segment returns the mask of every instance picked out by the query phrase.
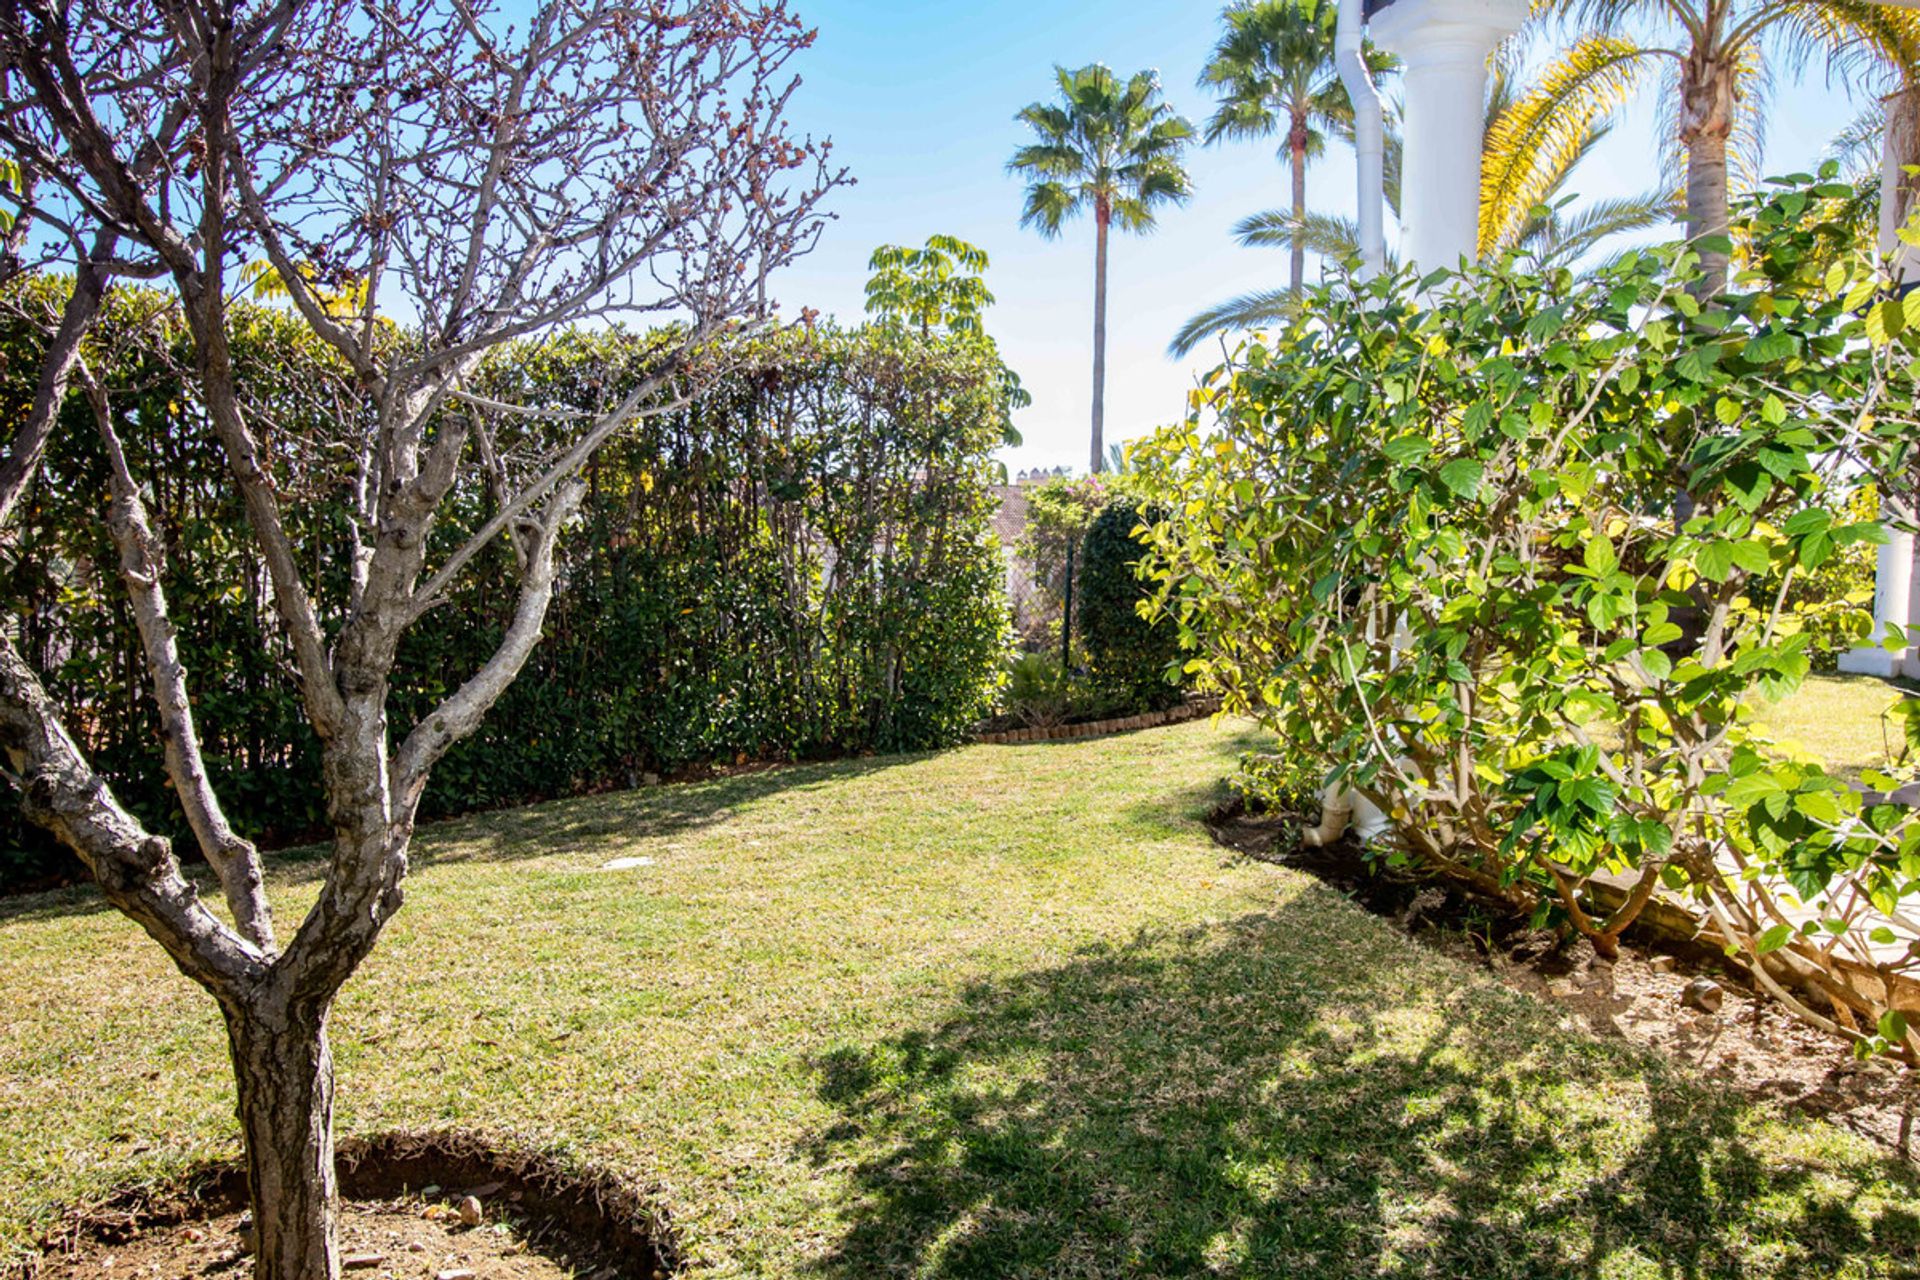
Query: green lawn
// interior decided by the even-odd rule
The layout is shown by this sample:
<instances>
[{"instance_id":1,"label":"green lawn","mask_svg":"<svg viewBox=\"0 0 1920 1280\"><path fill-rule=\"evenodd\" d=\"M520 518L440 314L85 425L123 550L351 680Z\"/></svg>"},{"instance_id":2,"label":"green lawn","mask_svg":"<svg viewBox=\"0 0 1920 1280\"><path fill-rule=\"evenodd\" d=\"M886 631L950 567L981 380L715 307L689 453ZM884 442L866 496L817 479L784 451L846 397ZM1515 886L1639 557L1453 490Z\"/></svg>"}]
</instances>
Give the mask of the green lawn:
<instances>
[{"instance_id":1,"label":"green lawn","mask_svg":"<svg viewBox=\"0 0 1920 1280\"><path fill-rule=\"evenodd\" d=\"M1755 699L1756 720L1762 728L1789 749L1804 752L1832 770L1853 778L1865 769L1885 770L1890 760L1889 748L1899 749L1902 729L1900 723L1887 721L1883 713L1908 692L1889 682L1866 676L1815 675L1808 678L1793 694L1775 704Z\"/></svg>"},{"instance_id":2,"label":"green lawn","mask_svg":"<svg viewBox=\"0 0 1920 1280\"><path fill-rule=\"evenodd\" d=\"M1737 1102L1648 1057L1573 1031L1557 1012L1416 944L1301 874L1227 858L1197 821L1247 737L1201 723L1108 739L851 762L557 804L454 823L425 833L407 907L336 1013L343 1131L462 1125L607 1165L656 1190L698 1272L718 1276L1806 1277L1920 1274L1920 1177L1840 1130ZM234 1150L222 1042L211 1008L133 927L78 892L0 903L0 1251L21 1248L64 1202ZM313 865L291 862L275 878L283 914L312 889ZM595 869L627 854L656 859L635 871Z\"/></svg>"}]
</instances>

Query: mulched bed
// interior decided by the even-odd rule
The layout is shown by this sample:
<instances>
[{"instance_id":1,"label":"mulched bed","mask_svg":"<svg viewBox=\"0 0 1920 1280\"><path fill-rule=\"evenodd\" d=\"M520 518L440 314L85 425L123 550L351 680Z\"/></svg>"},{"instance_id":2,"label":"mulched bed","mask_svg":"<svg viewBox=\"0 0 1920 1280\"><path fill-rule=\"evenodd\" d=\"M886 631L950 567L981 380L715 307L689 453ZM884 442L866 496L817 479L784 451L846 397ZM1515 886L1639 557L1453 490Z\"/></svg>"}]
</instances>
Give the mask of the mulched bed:
<instances>
[{"instance_id":1,"label":"mulched bed","mask_svg":"<svg viewBox=\"0 0 1920 1280\"><path fill-rule=\"evenodd\" d=\"M338 1163L343 1197L339 1245L345 1280L664 1280L677 1262L666 1222L639 1194L608 1175L573 1172L547 1157L497 1151L475 1134L404 1133L341 1143ZM244 1175L238 1167L222 1163L166 1186L129 1189L98 1205L72 1210L43 1253L24 1268L24 1280L245 1280L251 1273L250 1218L244 1211Z\"/></svg>"},{"instance_id":2,"label":"mulched bed","mask_svg":"<svg viewBox=\"0 0 1920 1280\"><path fill-rule=\"evenodd\" d=\"M1565 1024L1660 1050L1702 1075L1752 1098L1818 1115L1920 1162L1920 1074L1887 1060L1857 1061L1844 1042L1794 1020L1752 986L1714 947L1653 942L1628 930L1617 961L1609 964L1582 938L1531 928L1505 906L1435 876L1368 862L1351 838L1326 848L1303 848L1298 832L1318 815L1249 813L1238 799L1213 811L1208 823L1217 841L1247 856L1308 872L1429 946L1486 968L1511 987L1528 992L1565 1010ZM1711 982L1721 996L1712 1012L1690 1005L1683 997L1698 978Z\"/></svg>"}]
</instances>

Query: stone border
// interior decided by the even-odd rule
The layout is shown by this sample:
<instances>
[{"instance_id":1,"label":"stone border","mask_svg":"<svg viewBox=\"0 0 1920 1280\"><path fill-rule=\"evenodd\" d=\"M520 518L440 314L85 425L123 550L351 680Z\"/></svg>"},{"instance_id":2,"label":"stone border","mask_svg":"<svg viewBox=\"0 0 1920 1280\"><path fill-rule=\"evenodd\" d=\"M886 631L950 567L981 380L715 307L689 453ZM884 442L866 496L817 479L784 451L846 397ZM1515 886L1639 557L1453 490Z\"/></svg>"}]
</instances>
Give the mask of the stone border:
<instances>
[{"instance_id":1,"label":"stone border","mask_svg":"<svg viewBox=\"0 0 1920 1280\"><path fill-rule=\"evenodd\" d=\"M982 743L999 744L1056 741L1103 736L1187 721L1215 714L1220 708L1219 696L1196 696L1175 707L1162 711L1096 721L1043 727L1034 727L979 734L977 740Z\"/></svg>"}]
</instances>

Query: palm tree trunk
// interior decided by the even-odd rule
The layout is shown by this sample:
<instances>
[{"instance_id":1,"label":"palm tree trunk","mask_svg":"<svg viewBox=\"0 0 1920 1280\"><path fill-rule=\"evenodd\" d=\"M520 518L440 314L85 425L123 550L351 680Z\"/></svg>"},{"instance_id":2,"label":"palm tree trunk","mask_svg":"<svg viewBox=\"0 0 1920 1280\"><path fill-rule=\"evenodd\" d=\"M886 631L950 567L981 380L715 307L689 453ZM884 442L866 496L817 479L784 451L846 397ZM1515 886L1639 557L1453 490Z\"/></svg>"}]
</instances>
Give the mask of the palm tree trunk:
<instances>
[{"instance_id":1,"label":"palm tree trunk","mask_svg":"<svg viewBox=\"0 0 1920 1280\"><path fill-rule=\"evenodd\" d=\"M1734 103L1734 63L1716 51L1694 49L1682 65L1680 137L1687 152L1686 198L1688 240L1726 235L1729 225L1727 142L1732 130ZM1695 288L1696 296L1713 296L1725 290L1729 255L1719 246L1700 251L1703 276Z\"/></svg>"},{"instance_id":2,"label":"palm tree trunk","mask_svg":"<svg viewBox=\"0 0 1920 1280\"><path fill-rule=\"evenodd\" d=\"M1920 206L1920 175L1907 172L1911 166L1920 166L1920 84L1909 84L1884 99L1884 126L1886 133L1882 178L1883 185L1879 253L1895 255L1896 275L1911 279L1915 273L1910 265L1913 251L1904 249L1897 235Z\"/></svg>"},{"instance_id":3,"label":"palm tree trunk","mask_svg":"<svg viewBox=\"0 0 1920 1280\"><path fill-rule=\"evenodd\" d=\"M1104 422L1104 389L1106 366L1106 324L1108 241L1110 210L1105 201L1097 202L1095 211L1096 233L1093 381L1092 394L1090 473L1098 473L1103 470L1104 460L1103 426Z\"/></svg>"},{"instance_id":4,"label":"palm tree trunk","mask_svg":"<svg viewBox=\"0 0 1920 1280\"><path fill-rule=\"evenodd\" d=\"M1297 117L1292 122L1289 134L1292 212L1294 227L1291 246L1290 269L1290 292L1297 297L1303 291L1305 248L1304 220L1306 213L1306 164L1307 134L1304 120Z\"/></svg>"}]
</instances>

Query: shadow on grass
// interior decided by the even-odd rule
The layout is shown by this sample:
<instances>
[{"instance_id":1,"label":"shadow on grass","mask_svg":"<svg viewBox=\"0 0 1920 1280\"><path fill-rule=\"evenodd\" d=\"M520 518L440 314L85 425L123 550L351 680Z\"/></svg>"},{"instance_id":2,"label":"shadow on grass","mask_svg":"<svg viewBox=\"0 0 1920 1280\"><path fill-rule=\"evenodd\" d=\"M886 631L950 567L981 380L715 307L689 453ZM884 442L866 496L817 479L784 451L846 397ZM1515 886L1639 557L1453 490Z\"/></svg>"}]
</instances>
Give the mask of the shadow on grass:
<instances>
[{"instance_id":1,"label":"shadow on grass","mask_svg":"<svg viewBox=\"0 0 1920 1280\"><path fill-rule=\"evenodd\" d=\"M815 1269L823 1276L1077 1276L1498 1277L1911 1275L1920 1258L1919 1180L1904 1164L1856 1149L1812 1163L1759 1154L1743 1105L1559 1027L1544 1006L1483 989L1446 995L1401 974L1372 931L1315 887L1273 913L1088 951L1068 964L969 989L948 1021L874 1045L838 1048L817 1062L821 1095L843 1118L811 1141L811 1158L853 1171L844 1233Z\"/></svg>"},{"instance_id":2,"label":"shadow on grass","mask_svg":"<svg viewBox=\"0 0 1920 1280\"><path fill-rule=\"evenodd\" d=\"M635 838L669 837L723 824L741 807L781 794L824 787L928 758L929 752L771 767L714 779L567 798L423 822L416 828L409 857L413 869L472 862L511 862L597 846L615 847ZM0 898L0 928L9 923L83 915L111 909L90 879L64 888ZM265 857L268 876L279 883L308 884L324 877L330 850L325 844L313 844L268 852ZM218 886L207 866L196 861L183 868L204 895L218 897ZM191 841L176 844L184 857L193 857Z\"/></svg>"},{"instance_id":3,"label":"shadow on grass","mask_svg":"<svg viewBox=\"0 0 1920 1280\"><path fill-rule=\"evenodd\" d=\"M725 824L741 808L782 794L826 788L929 758L930 752L775 766L702 781L665 784L474 813L421 825L415 834L414 855L417 866L469 861L503 862L550 855L586 846L620 844L632 839L667 838Z\"/></svg>"}]
</instances>

